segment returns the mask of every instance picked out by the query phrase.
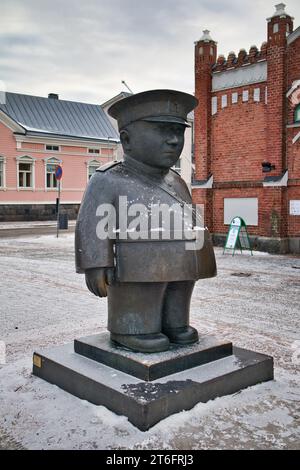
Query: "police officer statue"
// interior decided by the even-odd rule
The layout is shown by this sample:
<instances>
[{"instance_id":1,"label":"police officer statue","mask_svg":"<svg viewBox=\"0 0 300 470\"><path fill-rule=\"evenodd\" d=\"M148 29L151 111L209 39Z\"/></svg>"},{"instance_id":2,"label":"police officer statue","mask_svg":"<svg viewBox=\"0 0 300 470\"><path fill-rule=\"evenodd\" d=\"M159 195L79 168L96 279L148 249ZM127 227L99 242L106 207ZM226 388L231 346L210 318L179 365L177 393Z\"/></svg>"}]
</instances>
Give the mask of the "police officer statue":
<instances>
[{"instance_id":1,"label":"police officer statue","mask_svg":"<svg viewBox=\"0 0 300 470\"><path fill-rule=\"evenodd\" d=\"M95 296L108 297L108 328L112 342L121 347L145 353L166 351L172 343L187 345L198 341L198 331L189 324L189 312L191 296L196 280L216 276L216 264L210 236L206 228L202 227L203 242L199 247L192 238L175 236L174 222L170 227L168 237L164 236L164 219L144 225L143 236L138 237L138 231L131 228L133 219L130 207L146 208L139 220L145 220L154 208L191 205L191 195L185 183L177 173L171 169L179 158L184 144L184 132L187 125L187 114L196 107L197 101L194 96L173 90L154 90L133 95L112 105L108 112L113 118L117 119L124 153L124 161L111 163L99 168L90 180L82 202L77 221L75 238L76 272L85 273L87 287ZM113 223L103 236L102 230L104 218L109 224L113 213ZM127 230L121 229L125 218L127 222ZM112 213L105 219L109 212L112 207Z\"/></svg>"}]
</instances>

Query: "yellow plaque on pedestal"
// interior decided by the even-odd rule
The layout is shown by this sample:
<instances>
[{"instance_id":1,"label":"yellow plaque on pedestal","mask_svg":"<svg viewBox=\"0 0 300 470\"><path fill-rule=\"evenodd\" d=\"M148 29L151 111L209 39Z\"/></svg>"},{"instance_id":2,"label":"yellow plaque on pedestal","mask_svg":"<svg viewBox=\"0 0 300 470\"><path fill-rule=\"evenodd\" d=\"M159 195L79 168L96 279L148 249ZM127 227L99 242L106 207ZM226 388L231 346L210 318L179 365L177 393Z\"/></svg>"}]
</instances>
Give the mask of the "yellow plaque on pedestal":
<instances>
[{"instance_id":1,"label":"yellow plaque on pedestal","mask_svg":"<svg viewBox=\"0 0 300 470\"><path fill-rule=\"evenodd\" d=\"M41 368L42 362L42 361L41 357L35 354L33 356L33 364L37 367Z\"/></svg>"}]
</instances>

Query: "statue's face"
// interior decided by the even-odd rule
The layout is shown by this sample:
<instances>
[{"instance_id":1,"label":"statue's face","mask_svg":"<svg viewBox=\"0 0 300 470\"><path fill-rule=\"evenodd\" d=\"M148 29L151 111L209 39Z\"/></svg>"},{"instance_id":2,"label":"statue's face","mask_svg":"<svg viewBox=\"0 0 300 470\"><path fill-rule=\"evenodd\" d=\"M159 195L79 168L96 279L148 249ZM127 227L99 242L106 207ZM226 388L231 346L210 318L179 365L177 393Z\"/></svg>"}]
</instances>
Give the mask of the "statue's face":
<instances>
[{"instance_id":1,"label":"statue's face","mask_svg":"<svg viewBox=\"0 0 300 470\"><path fill-rule=\"evenodd\" d=\"M171 168L177 161L182 151L184 143L184 136L185 126L180 124L159 122L137 121L128 126L125 132L121 137L122 142L125 153L137 160L152 166L160 168Z\"/></svg>"}]
</instances>

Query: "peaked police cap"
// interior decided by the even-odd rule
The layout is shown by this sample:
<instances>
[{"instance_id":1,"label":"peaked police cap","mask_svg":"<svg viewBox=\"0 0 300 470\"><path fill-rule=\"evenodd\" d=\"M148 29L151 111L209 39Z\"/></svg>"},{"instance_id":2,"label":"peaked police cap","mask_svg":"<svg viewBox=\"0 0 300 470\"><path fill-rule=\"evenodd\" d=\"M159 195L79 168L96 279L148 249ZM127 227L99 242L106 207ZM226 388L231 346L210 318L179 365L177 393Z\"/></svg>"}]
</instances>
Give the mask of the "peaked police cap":
<instances>
[{"instance_id":1,"label":"peaked police cap","mask_svg":"<svg viewBox=\"0 0 300 470\"><path fill-rule=\"evenodd\" d=\"M181 124L189 128L187 120L187 114L197 106L198 101L193 95L174 90L152 90L140 93L134 94L119 101L112 105L108 110L108 114L117 120L119 129L120 130L133 122L141 120L156 122L167 122Z\"/></svg>"}]
</instances>

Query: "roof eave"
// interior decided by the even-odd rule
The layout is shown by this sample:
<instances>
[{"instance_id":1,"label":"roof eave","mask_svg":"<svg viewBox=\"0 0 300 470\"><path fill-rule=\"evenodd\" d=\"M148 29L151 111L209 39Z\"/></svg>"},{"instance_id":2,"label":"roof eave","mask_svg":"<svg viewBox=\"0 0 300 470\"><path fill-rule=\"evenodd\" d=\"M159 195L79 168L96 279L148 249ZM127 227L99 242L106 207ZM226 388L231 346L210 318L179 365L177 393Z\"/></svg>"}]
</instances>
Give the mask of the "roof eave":
<instances>
[{"instance_id":1,"label":"roof eave","mask_svg":"<svg viewBox=\"0 0 300 470\"><path fill-rule=\"evenodd\" d=\"M1 121L11 129L12 131L17 132L22 134L26 134L26 129L19 123L15 120L8 114L2 109L0 109L0 121Z\"/></svg>"},{"instance_id":2,"label":"roof eave","mask_svg":"<svg viewBox=\"0 0 300 470\"><path fill-rule=\"evenodd\" d=\"M287 38L287 44L289 45L293 42L300 37L300 26L297 28L291 33L289 35Z\"/></svg>"},{"instance_id":3,"label":"roof eave","mask_svg":"<svg viewBox=\"0 0 300 470\"><path fill-rule=\"evenodd\" d=\"M49 137L57 139L57 140L62 139L78 140L89 141L102 142L106 142L119 143L120 141L119 139L115 138L100 137L88 136L81 136L75 135L61 134L49 133L45 132L31 131L28 130L26 134L28 135L26 136L39 137L45 137L49 138Z\"/></svg>"},{"instance_id":4,"label":"roof eave","mask_svg":"<svg viewBox=\"0 0 300 470\"><path fill-rule=\"evenodd\" d=\"M116 102L120 101L122 99L126 98L126 92L120 92L119 94L111 98L105 102L101 104L101 107L104 108L113 104Z\"/></svg>"}]
</instances>

